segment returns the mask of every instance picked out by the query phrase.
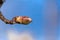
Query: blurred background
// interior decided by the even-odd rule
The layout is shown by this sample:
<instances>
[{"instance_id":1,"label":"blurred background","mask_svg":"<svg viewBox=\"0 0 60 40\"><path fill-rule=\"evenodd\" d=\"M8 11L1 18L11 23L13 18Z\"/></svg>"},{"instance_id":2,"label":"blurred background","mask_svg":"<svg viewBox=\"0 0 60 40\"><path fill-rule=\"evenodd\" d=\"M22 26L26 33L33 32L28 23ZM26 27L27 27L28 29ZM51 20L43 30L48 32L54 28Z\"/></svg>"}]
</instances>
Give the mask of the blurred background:
<instances>
[{"instance_id":1,"label":"blurred background","mask_svg":"<svg viewBox=\"0 0 60 40\"><path fill-rule=\"evenodd\" d=\"M1 11L4 16L8 19L11 20L13 17L18 16L28 16L32 18L32 23L28 24L30 25L15 24L14 25L6 24L2 21L0 19L0 40L8 40L7 32L8 33L9 32L10 34L10 30L13 30L14 35L15 33L19 33L23 32L21 33L27 32L33 36L33 38L36 38L33 40L60 40L60 0L6 0L1 8ZM15 31L17 32L14 32Z\"/></svg>"}]
</instances>

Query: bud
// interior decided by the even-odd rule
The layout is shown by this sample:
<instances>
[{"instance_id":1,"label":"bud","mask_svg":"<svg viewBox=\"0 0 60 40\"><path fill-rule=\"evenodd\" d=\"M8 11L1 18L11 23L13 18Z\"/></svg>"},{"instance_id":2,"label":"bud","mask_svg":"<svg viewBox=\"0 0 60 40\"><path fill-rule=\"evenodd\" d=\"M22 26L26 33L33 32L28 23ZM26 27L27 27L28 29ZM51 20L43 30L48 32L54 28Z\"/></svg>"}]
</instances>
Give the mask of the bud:
<instances>
[{"instance_id":1,"label":"bud","mask_svg":"<svg viewBox=\"0 0 60 40\"><path fill-rule=\"evenodd\" d=\"M26 16L20 16L16 17L16 21L17 23L26 24L24 25L31 23L32 21L32 19Z\"/></svg>"}]
</instances>

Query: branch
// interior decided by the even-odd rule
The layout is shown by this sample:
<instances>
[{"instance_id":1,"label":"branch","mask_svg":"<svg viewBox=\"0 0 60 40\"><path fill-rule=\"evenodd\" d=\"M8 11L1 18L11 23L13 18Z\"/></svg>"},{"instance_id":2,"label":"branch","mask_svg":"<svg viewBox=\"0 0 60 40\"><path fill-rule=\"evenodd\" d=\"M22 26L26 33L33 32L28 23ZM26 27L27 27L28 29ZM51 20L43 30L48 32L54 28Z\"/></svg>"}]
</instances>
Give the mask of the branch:
<instances>
[{"instance_id":1,"label":"branch","mask_svg":"<svg viewBox=\"0 0 60 40\"><path fill-rule=\"evenodd\" d=\"M2 14L0 11L0 19L7 24L13 24L16 23L11 20L6 19Z\"/></svg>"},{"instance_id":2,"label":"branch","mask_svg":"<svg viewBox=\"0 0 60 40\"><path fill-rule=\"evenodd\" d=\"M1 7L5 0L0 0L0 9Z\"/></svg>"}]
</instances>

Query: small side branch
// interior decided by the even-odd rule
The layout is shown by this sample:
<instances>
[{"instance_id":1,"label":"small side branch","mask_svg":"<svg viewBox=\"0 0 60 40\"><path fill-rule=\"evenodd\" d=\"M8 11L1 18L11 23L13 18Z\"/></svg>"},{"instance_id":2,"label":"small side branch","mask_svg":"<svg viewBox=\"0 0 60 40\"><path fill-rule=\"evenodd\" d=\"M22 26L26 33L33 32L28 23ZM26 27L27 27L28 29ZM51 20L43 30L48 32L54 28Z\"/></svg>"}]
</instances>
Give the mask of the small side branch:
<instances>
[{"instance_id":1,"label":"small side branch","mask_svg":"<svg viewBox=\"0 0 60 40\"><path fill-rule=\"evenodd\" d=\"M15 23L11 20L6 19L2 14L0 11L0 19L7 24L13 24Z\"/></svg>"},{"instance_id":2,"label":"small side branch","mask_svg":"<svg viewBox=\"0 0 60 40\"><path fill-rule=\"evenodd\" d=\"M32 21L31 18L24 16L17 16L12 18L12 20L10 20L6 19L2 14L0 10L0 18L4 23L9 24L13 24L17 23L18 24L22 24L26 25L30 23Z\"/></svg>"}]
</instances>

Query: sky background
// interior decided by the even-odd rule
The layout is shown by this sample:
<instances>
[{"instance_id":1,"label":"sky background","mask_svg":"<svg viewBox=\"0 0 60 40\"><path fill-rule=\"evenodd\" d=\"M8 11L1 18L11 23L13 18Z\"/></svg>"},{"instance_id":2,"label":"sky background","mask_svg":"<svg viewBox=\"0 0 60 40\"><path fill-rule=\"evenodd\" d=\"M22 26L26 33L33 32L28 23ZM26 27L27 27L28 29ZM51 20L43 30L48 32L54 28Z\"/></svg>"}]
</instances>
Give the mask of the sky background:
<instances>
[{"instance_id":1,"label":"sky background","mask_svg":"<svg viewBox=\"0 0 60 40\"><path fill-rule=\"evenodd\" d=\"M45 33L44 33L45 31L44 31L45 26L44 26L45 25L44 22L46 23L44 20L45 20L44 17L46 17L46 15L49 15L47 14L45 15L45 13L44 13L45 3L47 0L6 0L2 7L1 7L1 11L2 13L7 19L11 20L13 17L15 17L15 16L28 16L32 18L32 23L29 24L30 25L14 24L14 25L6 24L3 21L0 20L0 40L9 40L7 39L7 33L6 32L10 30L14 30L17 31L18 33L23 31L29 31L29 32L32 32L32 34L36 37L36 40L44 40L45 37L44 35ZM60 0L57 0L55 1L54 0L53 1L51 0L51 2L57 2L57 9L59 10L57 12L56 14L57 14L57 16L56 15L57 18L56 20L58 19L58 21L55 22L59 22L55 24L58 24L58 26L56 26L58 28L56 29L57 31L56 32L57 34L56 35L57 40L60 40L59 37L60 37L60 34L59 35L60 31L59 30L60 29L60 25L59 25L60 24L60 21L59 20L60 20L60 14L59 14L60 12L59 11L60 11L60 3L59 4ZM49 25L49 26L51 26ZM59 15L58 15L59 14ZM45 16L44 15L45 15ZM51 15L50 15L51 16ZM52 18L52 17L51 17ZM59 23L59 24L58 23Z\"/></svg>"}]
</instances>

